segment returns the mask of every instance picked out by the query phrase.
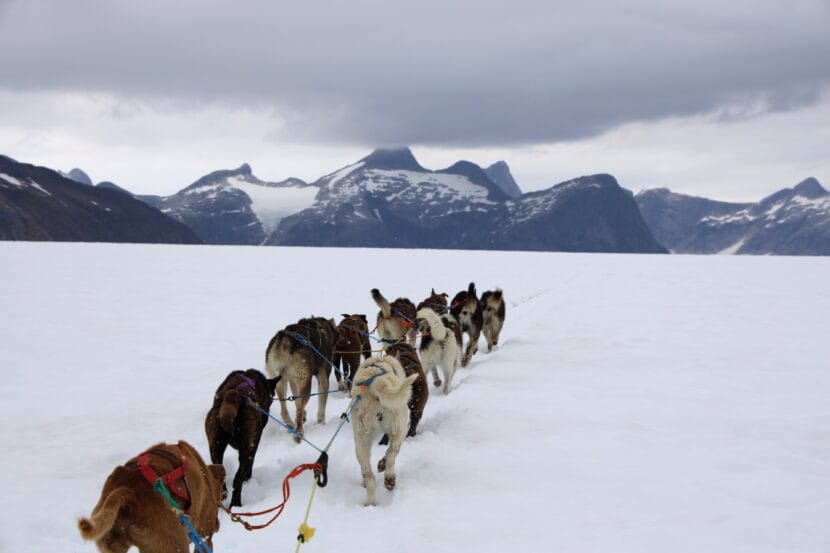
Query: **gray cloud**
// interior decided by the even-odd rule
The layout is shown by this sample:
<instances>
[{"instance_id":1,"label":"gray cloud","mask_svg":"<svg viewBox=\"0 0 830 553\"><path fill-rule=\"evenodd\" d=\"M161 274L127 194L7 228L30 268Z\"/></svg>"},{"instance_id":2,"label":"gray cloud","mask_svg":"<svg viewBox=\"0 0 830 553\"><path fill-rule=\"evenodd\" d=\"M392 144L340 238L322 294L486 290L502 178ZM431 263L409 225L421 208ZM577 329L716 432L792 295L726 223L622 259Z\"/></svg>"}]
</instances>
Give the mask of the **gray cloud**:
<instances>
[{"instance_id":1,"label":"gray cloud","mask_svg":"<svg viewBox=\"0 0 830 553\"><path fill-rule=\"evenodd\" d=\"M483 146L545 143L589 137L628 122L716 112L726 119L799 108L816 102L820 88L830 81L830 13L827 2L812 0L786 4L775 0L671 3L655 0L560 3L545 1L418 2L405 4L386 1L324 2L109 1L11 0L0 12L0 87L13 91L74 91L102 93L183 107L215 103L272 110L283 124L265 134L275 141L298 140L318 143Z\"/></svg>"}]
</instances>

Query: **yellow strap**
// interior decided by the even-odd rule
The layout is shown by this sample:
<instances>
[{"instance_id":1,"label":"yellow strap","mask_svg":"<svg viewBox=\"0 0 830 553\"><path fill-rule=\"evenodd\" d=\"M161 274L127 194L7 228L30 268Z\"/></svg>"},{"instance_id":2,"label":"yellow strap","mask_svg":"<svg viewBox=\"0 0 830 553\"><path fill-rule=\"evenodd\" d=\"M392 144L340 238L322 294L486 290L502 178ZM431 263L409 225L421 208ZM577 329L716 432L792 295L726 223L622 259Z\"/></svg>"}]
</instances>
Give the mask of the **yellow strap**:
<instances>
[{"instance_id":1,"label":"yellow strap","mask_svg":"<svg viewBox=\"0 0 830 553\"><path fill-rule=\"evenodd\" d=\"M307 523L311 507L317 487L317 482L315 478L305 515L305 517L303 522L299 528L299 533L295 553L299 552L300 547L303 543L309 541L314 536L316 529L308 526Z\"/></svg>"}]
</instances>

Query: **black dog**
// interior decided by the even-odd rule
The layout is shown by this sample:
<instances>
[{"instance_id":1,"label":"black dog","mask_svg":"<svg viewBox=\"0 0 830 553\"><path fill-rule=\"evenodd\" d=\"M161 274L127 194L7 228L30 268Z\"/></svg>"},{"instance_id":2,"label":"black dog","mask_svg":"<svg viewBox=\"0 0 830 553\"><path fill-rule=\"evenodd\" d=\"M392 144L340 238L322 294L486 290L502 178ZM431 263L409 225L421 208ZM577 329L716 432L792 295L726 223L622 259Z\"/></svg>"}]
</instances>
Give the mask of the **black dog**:
<instances>
[{"instance_id":1,"label":"black dog","mask_svg":"<svg viewBox=\"0 0 830 553\"><path fill-rule=\"evenodd\" d=\"M241 490L243 482L250 479L254 460L262 432L268 420L268 416L256 410L255 405L268 412L272 402L275 380L268 381L262 373L253 369L245 371L232 371L216 391L213 404L205 419L205 429L208 440L212 464L222 464L225 450L228 445L239 451L239 467L234 477L231 506L241 506Z\"/></svg>"}]
</instances>

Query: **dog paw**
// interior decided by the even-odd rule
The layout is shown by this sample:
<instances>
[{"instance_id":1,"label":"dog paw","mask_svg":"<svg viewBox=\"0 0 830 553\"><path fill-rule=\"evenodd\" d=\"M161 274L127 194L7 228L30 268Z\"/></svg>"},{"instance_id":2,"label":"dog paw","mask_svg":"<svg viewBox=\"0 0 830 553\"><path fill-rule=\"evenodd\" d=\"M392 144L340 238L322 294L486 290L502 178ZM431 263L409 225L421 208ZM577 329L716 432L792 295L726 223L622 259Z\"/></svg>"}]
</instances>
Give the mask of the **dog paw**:
<instances>
[{"instance_id":1,"label":"dog paw","mask_svg":"<svg viewBox=\"0 0 830 553\"><path fill-rule=\"evenodd\" d=\"M377 466L378 472L384 472L386 468L386 461L385 457L379 460Z\"/></svg>"},{"instance_id":2,"label":"dog paw","mask_svg":"<svg viewBox=\"0 0 830 553\"><path fill-rule=\"evenodd\" d=\"M395 487L396 482L396 478L397 477L394 476L390 477L385 477L384 482L384 484L387 490L392 491Z\"/></svg>"},{"instance_id":3,"label":"dog paw","mask_svg":"<svg viewBox=\"0 0 830 553\"><path fill-rule=\"evenodd\" d=\"M415 437L416 435L416 430L414 429L410 429L407 433L407 437Z\"/></svg>"},{"instance_id":4,"label":"dog paw","mask_svg":"<svg viewBox=\"0 0 830 553\"><path fill-rule=\"evenodd\" d=\"M292 437L295 443L300 444L302 440L302 435L292 435Z\"/></svg>"},{"instance_id":5,"label":"dog paw","mask_svg":"<svg viewBox=\"0 0 830 553\"><path fill-rule=\"evenodd\" d=\"M461 360L461 367L466 367L468 364L470 360L468 357L463 357Z\"/></svg>"},{"instance_id":6,"label":"dog paw","mask_svg":"<svg viewBox=\"0 0 830 553\"><path fill-rule=\"evenodd\" d=\"M235 507L239 507L242 505L241 501L241 497L238 497L235 493L230 503L231 508Z\"/></svg>"},{"instance_id":7,"label":"dog paw","mask_svg":"<svg viewBox=\"0 0 830 553\"><path fill-rule=\"evenodd\" d=\"M435 379L437 380L434 380L434 386L436 387L440 387L442 383L443 382L439 379Z\"/></svg>"}]
</instances>

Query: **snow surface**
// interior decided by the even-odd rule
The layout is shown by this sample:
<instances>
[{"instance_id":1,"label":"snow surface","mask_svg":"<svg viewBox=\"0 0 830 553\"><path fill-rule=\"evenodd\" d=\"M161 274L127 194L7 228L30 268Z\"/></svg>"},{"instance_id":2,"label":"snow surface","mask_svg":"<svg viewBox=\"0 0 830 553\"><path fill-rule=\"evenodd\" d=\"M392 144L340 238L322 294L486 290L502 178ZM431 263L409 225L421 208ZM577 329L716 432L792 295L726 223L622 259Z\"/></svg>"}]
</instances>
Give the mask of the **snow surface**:
<instances>
[{"instance_id":1,"label":"snow surface","mask_svg":"<svg viewBox=\"0 0 830 553\"><path fill-rule=\"evenodd\" d=\"M478 355L460 372L448 397L432 392L417 437L406 441L398 458L398 487L392 494L379 486L377 507L366 508L349 426L332 445L329 486L317 492L309 522L318 532L302 551L502 552L506 551L609 552L817 552L830 550L830 374L826 344L830 329L830 259L815 257L652 256L507 252L219 247L0 242L0 365L4 370L0 416L5 453L0 459L0 483L7 499L0 523L0 552L96 551L77 534L76 517L89 514L111 469L156 442L186 439L208 456L202 423L216 387L230 370L262 366L266 343L278 329L306 314L377 313L368 289L378 286L389 298L404 295L421 301L431 287L453 294L475 279L480 291L501 285L509 303L500 350ZM318 457L307 445L295 445L276 424L268 424L243 500L247 509L276 505L283 476L293 467ZM271 528L250 534L223 515L214 544L217 552L292 551L310 492L310 476L294 480L288 508ZM316 425L316 404L311 405L306 437L321 445L331 436L348 399L339 393L330 399L326 425ZM230 481L238 463L230 449L225 459Z\"/></svg>"}]
</instances>

